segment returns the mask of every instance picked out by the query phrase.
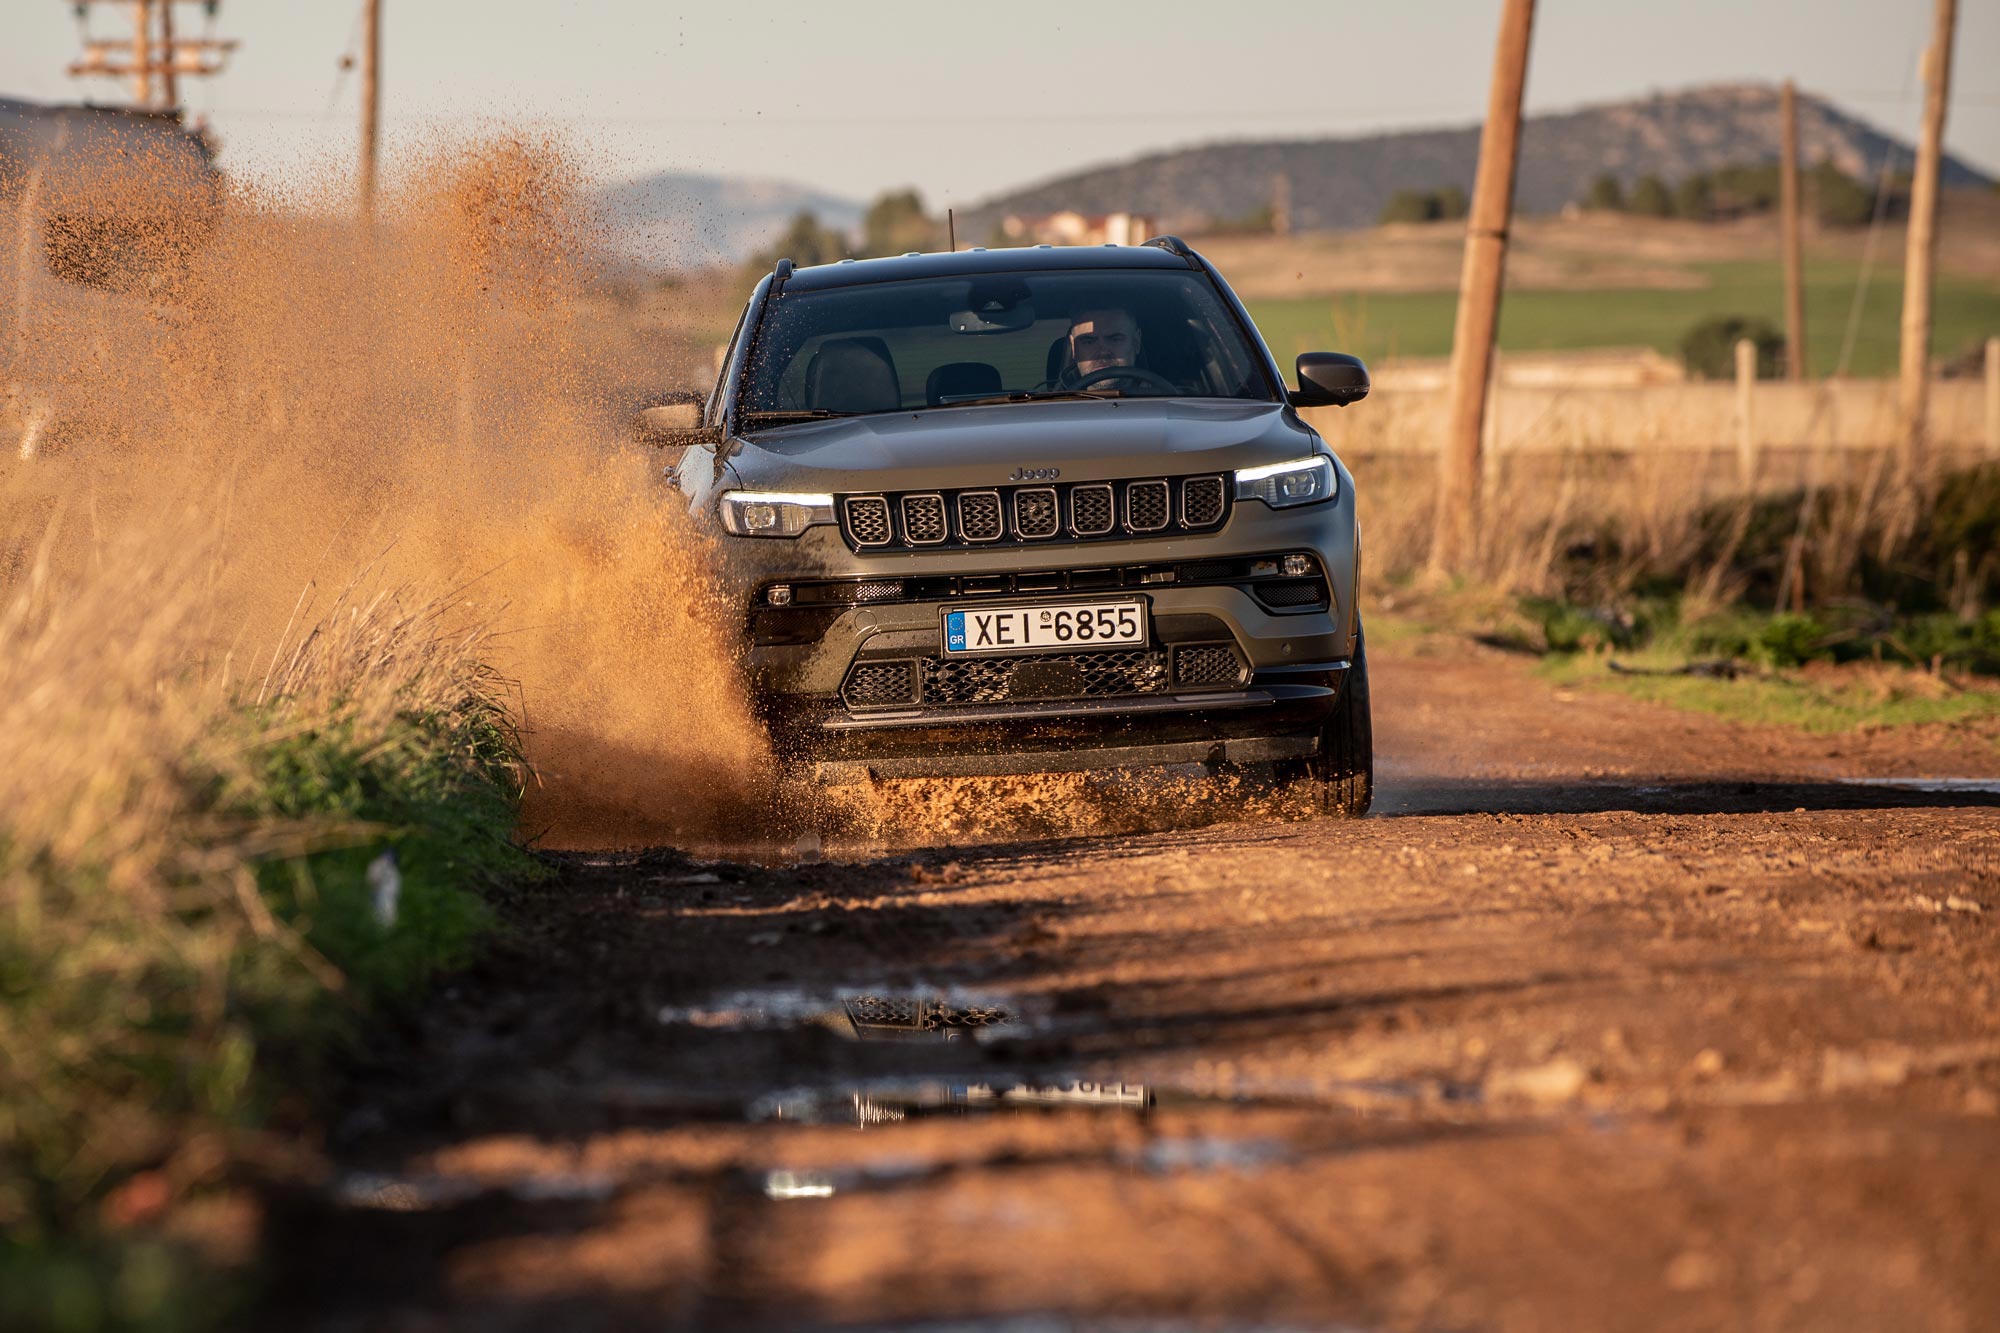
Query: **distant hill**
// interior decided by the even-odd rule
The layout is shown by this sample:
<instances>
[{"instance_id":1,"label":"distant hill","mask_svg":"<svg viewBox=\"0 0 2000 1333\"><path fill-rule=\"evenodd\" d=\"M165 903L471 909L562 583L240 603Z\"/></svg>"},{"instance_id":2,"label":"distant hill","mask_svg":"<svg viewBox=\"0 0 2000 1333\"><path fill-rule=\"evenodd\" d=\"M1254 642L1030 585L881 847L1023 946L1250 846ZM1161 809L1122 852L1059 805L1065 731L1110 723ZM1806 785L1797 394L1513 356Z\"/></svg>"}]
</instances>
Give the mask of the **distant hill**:
<instances>
[{"instance_id":1,"label":"distant hill","mask_svg":"<svg viewBox=\"0 0 2000 1333\"><path fill-rule=\"evenodd\" d=\"M625 258L654 269L743 261L780 235L792 217L802 210L812 210L824 224L850 230L857 226L864 207L853 201L785 181L723 177L697 173L661 172L603 189L598 195L611 223L613 247Z\"/></svg>"},{"instance_id":2,"label":"distant hill","mask_svg":"<svg viewBox=\"0 0 2000 1333\"><path fill-rule=\"evenodd\" d=\"M1475 126L1338 139L1220 143L1149 155L1136 161L1079 172L988 200L965 214L960 234L986 235L1004 215L1074 209L1085 213L1136 212L1157 218L1164 229L1200 230L1206 224L1247 217L1270 203L1274 179L1282 173L1289 181L1293 229L1342 229L1372 225L1395 190L1473 185L1480 130ZM1779 91L1766 85L1720 85L1529 118L1524 127L1515 206L1525 213L1551 213L1582 197L1595 177L1609 171L1629 188L1643 175L1656 174L1669 184L1694 172L1776 159L1779 143ZM1816 96L1799 96L1800 149L1806 166L1827 158L1849 175L1872 180L1890 149L1907 165L1912 149ZM1948 156L1942 174L1946 186L1990 184L1988 176Z\"/></svg>"}]
</instances>

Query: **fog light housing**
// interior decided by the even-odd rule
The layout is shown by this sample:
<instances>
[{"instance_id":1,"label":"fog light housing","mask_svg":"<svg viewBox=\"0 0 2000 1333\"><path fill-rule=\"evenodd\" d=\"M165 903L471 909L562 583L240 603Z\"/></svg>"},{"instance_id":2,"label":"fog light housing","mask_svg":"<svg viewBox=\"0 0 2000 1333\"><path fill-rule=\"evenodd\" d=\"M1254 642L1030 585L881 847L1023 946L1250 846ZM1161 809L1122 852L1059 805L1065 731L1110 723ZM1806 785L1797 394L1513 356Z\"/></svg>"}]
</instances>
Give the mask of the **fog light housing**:
<instances>
[{"instance_id":1,"label":"fog light housing","mask_svg":"<svg viewBox=\"0 0 2000 1333\"><path fill-rule=\"evenodd\" d=\"M1313 572L1312 560L1304 554L1289 554L1282 558L1281 567L1283 575L1291 577L1305 577Z\"/></svg>"},{"instance_id":2,"label":"fog light housing","mask_svg":"<svg viewBox=\"0 0 2000 1333\"><path fill-rule=\"evenodd\" d=\"M791 605L793 598L793 589L788 585L774 585L767 589L766 600L770 606L781 607Z\"/></svg>"}]
</instances>

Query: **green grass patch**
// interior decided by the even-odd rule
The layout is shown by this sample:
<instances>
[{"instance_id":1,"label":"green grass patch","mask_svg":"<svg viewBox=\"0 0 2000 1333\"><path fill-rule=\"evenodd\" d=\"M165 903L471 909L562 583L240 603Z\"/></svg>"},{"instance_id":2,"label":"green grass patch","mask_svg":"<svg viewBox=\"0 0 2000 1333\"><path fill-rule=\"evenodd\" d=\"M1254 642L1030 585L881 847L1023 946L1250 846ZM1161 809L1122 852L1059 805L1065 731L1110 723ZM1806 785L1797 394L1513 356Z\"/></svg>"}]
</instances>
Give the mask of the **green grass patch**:
<instances>
[{"instance_id":1,"label":"green grass patch","mask_svg":"<svg viewBox=\"0 0 2000 1333\"><path fill-rule=\"evenodd\" d=\"M339 707L317 727L254 711L228 715L214 752L231 756L225 772L191 755L180 774L186 843L169 854L154 897L119 887L120 866L11 856L0 825L0 873L39 914L18 911L0 922L0 995L9 1047L0 1054L6 1097L0 1117L0 1327L168 1330L211 1327L242 1316L247 1286L212 1272L200 1252L168 1240L172 1207L231 1186L239 1146L321 1090L364 1026L417 995L436 974L467 962L493 921L487 894L543 872L512 840L519 780L518 745L502 714L476 697L455 710L409 714L362 728ZM400 883L392 921L379 906L368 868L392 849ZM149 1190L173 1203L145 1209ZM247 893L261 906L232 910Z\"/></svg>"},{"instance_id":2,"label":"green grass patch","mask_svg":"<svg viewBox=\"0 0 2000 1333\"><path fill-rule=\"evenodd\" d=\"M1690 266L1707 285L1686 289L1509 290L1504 298L1498 337L1503 353L1645 346L1678 359L1681 340L1699 321L1722 314L1759 317L1782 329L1784 324L1782 266L1772 263L1739 262ZM1306 350L1339 349L1370 359L1449 356L1457 305L1456 292L1438 291L1249 301L1250 314L1283 362ZM1823 258L1806 264L1807 345L1814 375L1829 375L1837 368L1861 271L1857 261ZM2000 284L1944 273L1937 280L1933 344L1941 356L1952 356L2000 330ZM1897 367L1903 280L1898 265L1877 263L1866 292L1848 373L1858 376L1892 375Z\"/></svg>"},{"instance_id":3,"label":"green grass patch","mask_svg":"<svg viewBox=\"0 0 2000 1333\"><path fill-rule=\"evenodd\" d=\"M1871 728L1932 724L1955 724L2000 719L2000 689L1938 690L1936 683L1909 671L1900 685L1876 675L1864 680L1811 677L1789 672L1721 679L1682 675L1632 675L1613 672L1604 656L1571 654L1547 658L1538 671L1549 682L1611 690L1633 698L1750 723L1784 726L1814 734L1831 734ZM1671 652L1645 652L1615 659L1633 668L1671 670L1685 663Z\"/></svg>"}]
</instances>

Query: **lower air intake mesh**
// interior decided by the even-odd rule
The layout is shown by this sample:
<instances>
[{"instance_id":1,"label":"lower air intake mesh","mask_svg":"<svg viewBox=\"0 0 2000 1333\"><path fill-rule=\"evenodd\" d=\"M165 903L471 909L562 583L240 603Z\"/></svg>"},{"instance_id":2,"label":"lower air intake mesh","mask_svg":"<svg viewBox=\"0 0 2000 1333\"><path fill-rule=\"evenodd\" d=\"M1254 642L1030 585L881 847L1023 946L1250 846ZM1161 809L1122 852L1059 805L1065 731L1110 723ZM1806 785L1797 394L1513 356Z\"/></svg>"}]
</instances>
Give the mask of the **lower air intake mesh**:
<instances>
[{"instance_id":1,"label":"lower air intake mesh","mask_svg":"<svg viewBox=\"0 0 2000 1333\"><path fill-rule=\"evenodd\" d=\"M1317 578L1300 579L1259 583L1253 586L1257 597L1268 606L1275 608L1293 608L1325 604L1326 595L1323 583Z\"/></svg>"},{"instance_id":2,"label":"lower air intake mesh","mask_svg":"<svg viewBox=\"0 0 2000 1333\"><path fill-rule=\"evenodd\" d=\"M1166 655L1156 650L1127 650L967 659L927 659L923 660L922 703L934 705L995 704L1012 700L1108 697L1162 692L1169 686Z\"/></svg>"},{"instance_id":3,"label":"lower air intake mesh","mask_svg":"<svg viewBox=\"0 0 2000 1333\"><path fill-rule=\"evenodd\" d=\"M913 677L913 662L906 660L858 663L851 668L842 695L850 707L865 707L912 703L914 698Z\"/></svg>"},{"instance_id":4,"label":"lower air intake mesh","mask_svg":"<svg viewBox=\"0 0 2000 1333\"><path fill-rule=\"evenodd\" d=\"M1233 646L1198 644L1177 647L1174 656L1175 683L1183 685L1220 685L1241 683L1243 672L1241 660Z\"/></svg>"}]
</instances>

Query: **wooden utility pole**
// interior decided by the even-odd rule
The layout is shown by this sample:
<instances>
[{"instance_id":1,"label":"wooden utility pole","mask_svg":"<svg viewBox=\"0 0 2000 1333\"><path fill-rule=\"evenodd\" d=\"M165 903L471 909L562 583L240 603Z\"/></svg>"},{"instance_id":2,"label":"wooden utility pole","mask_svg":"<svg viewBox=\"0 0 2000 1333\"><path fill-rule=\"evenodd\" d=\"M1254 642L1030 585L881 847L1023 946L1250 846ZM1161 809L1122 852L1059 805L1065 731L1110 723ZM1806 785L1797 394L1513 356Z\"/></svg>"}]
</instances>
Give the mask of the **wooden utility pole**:
<instances>
[{"instance_id":1,"label":"wooden utility pole","mask_svg":"<svg viewBox=\"0 0 2000 1333\"><path fill-rule=\"evenodd\" d=\"M159 7L161 36L159 69L163 104L170 109L177 110L180 106L177 78L177 63L178 55L175 38L173 0L161 0Z\"/></svg>"},{"instance_id":2,"label":"wooden utility pole","mask_svg":"<svg viewBox=\"0 0 2000 1333\"><path fill-rule=\"evenodd\" d=\"M134 0L131 7L134 32L131 62L132 94L135 104L141 107L150 107L155 105L152 89L153 62L151 32L151 0Z\"/></svg>"},{"instance_id":3,"label":"wooden utility pole","mask_svg":"<svg viewBox=\"0 0 2000 1333\"><path fill-rule=\"evenodd\" d=\"M372 219L374 215L378 160L380 44L381 0L365 0L361 90L360 159L359 197L363 219Z\"/></svg>"},{"instance_id":4,"label":"wooden utility pole","mask_svg":"<svg viewBox=\"0 0 2000 1333\"><path fill-rule=\"evenodd\" d=\"M133 29L130 38L104 39L85 37L83 53L67 67L71 77L108 77L128 80L133 105L145 111L178 113L180 75L207 77L221 72L238 43L213 37L181 38L176 35L173 6L190 0L109 0L126 8ZM72 0L80 14L104 0ZM212 20L216 4L206 6Z\"/></svg>"},{"instance_id":5,"label":"wooden utility pole","mask_svg":"<svg viewBox=\"0 0 2000 1333\"><path fill-rule=\"evenodd\" d=\"M1808 379L1802 264L1803 249L1796 88L1789 78L1782 86L1781 105L1782 158L1780 168L1781 220L1787 332L1787 378L1797 383Z\"/></svg>"},{"instance_id":6,"label":"wooden utility pole","mask_svg":"<svg viewBox=\"0 0 2000 1333\"><path fill-rule=\"evenodd\" d=\"M1926 455L1930 345L1938 192L1957 0L1935 0L1933 37L1924 62L1926 93L1923 123L1913 182L1907 238L1900 354L1901 468L1906 480L1919 476Z\"/></svg>"},{"instance_id":7,"label":"wooden utility pole","mask_svg":"<svg viewBox=\"0 0 2000 1333\"><path fill-rule=\"evenodd\" d=\"M1470 554L1481 473L1482 431L1518 158L1521 113L1535 0L1505 0L1468 223L1451 362L1446 434L1440 459L1440 504L1432 554L1432 569L1447 573L1462 569Z\"/></svg>"}]
</instances>

